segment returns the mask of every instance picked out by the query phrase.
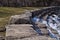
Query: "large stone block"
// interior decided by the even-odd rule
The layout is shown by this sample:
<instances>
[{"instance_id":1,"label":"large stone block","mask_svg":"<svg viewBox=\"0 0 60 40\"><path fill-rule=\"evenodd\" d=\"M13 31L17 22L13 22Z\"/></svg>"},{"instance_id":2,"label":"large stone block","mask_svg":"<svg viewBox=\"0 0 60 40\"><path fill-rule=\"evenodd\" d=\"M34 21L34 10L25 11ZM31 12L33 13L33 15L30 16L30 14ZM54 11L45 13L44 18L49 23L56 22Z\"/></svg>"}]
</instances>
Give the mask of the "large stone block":
<instances>
[{"instance_id":1,"label":"large stone block","mask_svg":"<svg viewBox=\"0 0 60 40\"><path fill-rule=\"evenodd\" d=\"M23 14L19 15L15 15L10 17L8 24L24 24L28 23L29 25L30 19L30 18L32 15L33 14L28 11L24 12Z\"/></svg>"},{"instance_id":2,"label":"large stone block","mask_svg":"<svg viewBox=\"0 0 60 40\"><path fill-rule=\"evenodd\" d=\"M33 30L34 29L30 27L33 25L27 24L23 24L17 25L11 24L13 25L7 25L6 28L6 36L8 37L9 36L21 38L21 37L25 37L34 35L38 34Z\"/></svg>"}]
</instances>

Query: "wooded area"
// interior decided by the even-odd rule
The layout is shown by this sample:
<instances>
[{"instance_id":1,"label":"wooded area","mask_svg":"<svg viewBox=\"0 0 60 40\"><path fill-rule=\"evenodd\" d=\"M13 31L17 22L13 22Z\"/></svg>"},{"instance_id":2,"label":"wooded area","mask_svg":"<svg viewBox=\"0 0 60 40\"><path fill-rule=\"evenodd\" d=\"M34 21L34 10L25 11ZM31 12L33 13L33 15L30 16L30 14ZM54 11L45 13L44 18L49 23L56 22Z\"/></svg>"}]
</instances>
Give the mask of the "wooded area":
<instances>
[{"instance_id":1,"label":"wooded area","mask_svg":"<svg viewBox=\"0 0 60 40\"><path fill-rule=\"evenodd\" d=\"M29 6L59 6L60 4L60 0L0 0L0 6L7 6L12 7L16 7Z\"/></svg>"}]
</instances>

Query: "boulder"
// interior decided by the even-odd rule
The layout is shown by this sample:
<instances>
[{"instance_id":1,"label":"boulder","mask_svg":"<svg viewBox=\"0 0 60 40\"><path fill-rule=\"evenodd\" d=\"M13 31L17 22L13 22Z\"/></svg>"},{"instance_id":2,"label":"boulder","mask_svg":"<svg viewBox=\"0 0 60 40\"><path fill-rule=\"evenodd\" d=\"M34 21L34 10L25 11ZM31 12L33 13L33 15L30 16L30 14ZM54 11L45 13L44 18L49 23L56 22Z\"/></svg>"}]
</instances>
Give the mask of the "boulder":
<instances>
[{"instance_id":1,"label":"boulder","mask_svg":"<svg viewBox=\"0 0 60 40\"><path fill-rule=\"evenodd\" d=\"M9 36L21 38L22 37L26 37L34 35L38 34L32 29L34 28L30 27L33 25L27 24L18 24L20 25L16 24L17 25L13 24L11 25L6 26L6 36L9 37Z\"/></svg>"},{"instance_id":2,"label":"boulder","mask_svg":"<svg viewBox=\"0 0 60 40\"><path fill-rule=\"evenodd\" d=\"M28 23L29 25L30 21L30 17L33 15L28 11L26 11L26 12L20 15L15 15L10 17L8 24L24 24Z\"/></svg>"}]
</instances>

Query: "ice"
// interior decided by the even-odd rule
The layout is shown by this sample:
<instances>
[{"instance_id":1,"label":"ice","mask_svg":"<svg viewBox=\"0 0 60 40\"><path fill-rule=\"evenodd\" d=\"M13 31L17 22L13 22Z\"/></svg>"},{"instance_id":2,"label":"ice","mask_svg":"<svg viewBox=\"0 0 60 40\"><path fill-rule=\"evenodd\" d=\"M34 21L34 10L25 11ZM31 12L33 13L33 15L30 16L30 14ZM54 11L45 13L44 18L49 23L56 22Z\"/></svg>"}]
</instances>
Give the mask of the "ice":
<instances>
[{"instance_id":1,"label":"ice","mask_svg":"<svg viewBox=\"0 0 60 40\"><path fill-rule=\"evenodd\" d=\"M59 37L53 33L52 33L51 29L48 28L51 28L57 31L60 36L60 18L56 15L51 15L53 16L48 16L46 20L42 19L44 18L40 18L34 17L32 20L35 22L39 22L46 25L47 26L47 30L48 30L51 37Z\"/></svg>"}]
</instances>

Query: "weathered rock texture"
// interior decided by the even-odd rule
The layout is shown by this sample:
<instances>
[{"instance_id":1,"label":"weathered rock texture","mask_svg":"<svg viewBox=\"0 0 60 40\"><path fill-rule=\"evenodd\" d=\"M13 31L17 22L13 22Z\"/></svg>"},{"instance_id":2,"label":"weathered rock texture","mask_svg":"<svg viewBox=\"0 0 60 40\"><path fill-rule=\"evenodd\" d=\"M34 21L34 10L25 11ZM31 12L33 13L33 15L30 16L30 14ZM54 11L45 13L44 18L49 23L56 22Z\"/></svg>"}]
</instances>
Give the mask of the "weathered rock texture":
<instances>
[{"instance_id":1,"label":"weathered rock texture","mask_svg":"<svg viewBox=\"0 0 60 40\"><path fill-rule=\"evenodd\" d=\"M38 29L41 29L42 35L38 35L38 33L31 27L33 26L30 22L30 17L38 16L46 13L49 14L47 13L51 13L51 11L54 11L59 13L57 15L60 13L58 12L60 7L50 7L45 9L44 9L31 12L27 12L24 14L12 16L11 17L9 21L7 26L6 27L6 40L56 40L54 39L50 37L49 37L47 28L46 28L45 24L40 23L36 23L39 25L36 25L40 28ZM53 30L52 32L56 34L57 34L56 31ZM57 10L58 10L58 11L57 12Z\"/></svg>"},{"instance_id":2,"label":"weathered rock texture","mask_svg":"<svg viewBox=\"0 0 60 40\"><path fill-rule=\"evenodd\" d=\"M6 36L13 36L21 38L22 37L28 37L36 34L37 33L33 30L34 29L30 27L33 25L27 24L22 24L18 25L9 25L5 28L7 28L6 33L7 31Z\"/></svg>"},{"instance_id":3,"label":"weathered rock texture","mask_svg":"<svg viewBox=\"0 0 60 40\"><path fill-rule=\"evenodd\" d=\"M35 30L34 31L32 27L31 26L33 25L29 24L23 24L17 25L14 24L6 26L6 30L7 28L6 33L6 39L8 40L12 40L10 39L15 40L56 40L51 38L50 38L47 33L48 33L46 29L41 29L43 34L45 34L45 36L39 36Z\"/></svg>"},{"instance_id":4,"label":"weathered rock texture","mask_svg":"<svg viewBox=\"0 0 60 40\"><path fill-rule=\"evenodd\" d=\"M8 24L26 24L30 23L30 18L32 15L33 14L28 11L27 10L24 14L12 16L11 17L9 20Z\"/></svg>"},{"instance_id":5,"label":"weathered rock texture","mask_svg":"<svg viewBox=\"0 0 60 40\"><path fill-rule=\"evenodd\" d=\"M8 40L56 40L56 39L44 36L30 36L32 37L20 38L22 39L18 38L10 38L12 37L5 39Z\"/></svg>"}]
</instances>

